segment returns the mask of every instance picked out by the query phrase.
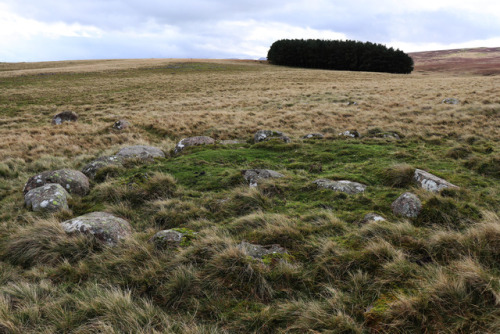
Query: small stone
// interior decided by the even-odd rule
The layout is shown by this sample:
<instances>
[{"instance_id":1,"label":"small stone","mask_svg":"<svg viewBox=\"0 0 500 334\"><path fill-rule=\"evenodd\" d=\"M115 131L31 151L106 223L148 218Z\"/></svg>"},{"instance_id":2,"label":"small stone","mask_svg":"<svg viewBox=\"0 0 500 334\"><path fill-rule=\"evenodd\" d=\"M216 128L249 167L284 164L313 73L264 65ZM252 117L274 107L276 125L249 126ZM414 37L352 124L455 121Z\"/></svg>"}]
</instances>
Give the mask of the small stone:
<instances>
[{"instance_id":1,"label":"small stone","mask_svg":"<svg viewBox=\"0 0 500 334\"><path fill-rule=\"evenodd\" d=\"M129 128L132 125L126 120L122 119L117 121L113 124L112 128L119 131Z\"/></svg>"},{"instance_id":2,"label":"small stone","mask_svg":"<svg viewBox=\"0 0 500 334\"><path fill-rule=\"evenodd\" d=\"M201 145L211 145L215 144L215 140L213 138L205 136L197 136L195 137L190 137L182 139L176 146L174 150L174 153L178 153L184 149L185 147Z\"/></svg>"},{"instance_id":3,"label":"small stone","mask_svg":"<svg viewBox=\"0 0 500 334\"><path fill-rule=\"evenodd\" d=\"M330 189L338 192L342 192L348 194L355 194L360 193L365 191L366 185L359 183L347 180L343 180L335 181L327 179L319 179L312 182L321 188Z\"/></svg>"},{"instance_id":4,"label":"small stone","mask_svg":"<svg viewBox=\"0 0 500 334\"><path fill-rule=\"evenodd\" d=\"M281 247L281 246L276 244L264 246L260 245L252 244L244 241L237 245L237 248L243 251L252 257L257 259L261 259L267 255L272 254L288 254L285 248Z\"/></svg>"},{"instance_id":5,"label":"small stone","mask_svg":"<svg viewBox=\"0 0 500 334\"><path fill-rule=\"evenodd\" d=\"M57 114L53 117L52 122L53 125L59 125L65 122L76 122L78 119L78 115L75 113L71 111L64 111L62 112Z\"/></svg>"},{"instance_id":6,"label":"small stone","mask_svg":"<svg viewBox=\"0 0 500 334\"><path fill-rule=\"evenodd\" d=\"M244 170L241 172L246 181L249 182L250 187L255 187L258 185L258 181L262 179L273 178L279 178L284 177L284 175L275 171L266 169L252 169L248 170Z\"/></svg>"},{"instance_id":7,"label":"small stone","mask_svg":"<svg viewBox=\"0 0 500 334\"><path fill-rule=\"evenodd\" d=\"M283 133L279 131L267 130L260 130L255 133L254 138L254 142L257 143L263 141L267 141L272 139L276 139L284 141L285 143L289 143L291 141L290 138Z\"/></svg>"},{"instance_id":8,"label":"small stone","mask_svg":"<svg viewBox=\"0 0 500 334\"><path fill-rule=\"evenodd\" d=\"M169 230L163 230L156 233L151 239L154 244L156 248L160 249L175 248L180 246L184 234L180 232L171 229Z\"/></svg>"},{"instance_id":9,"label":"small stone","mask_svg":"<svg viewBox=\"0 0 500 334\"><path fill-rule=\"evenodd\" d=\"M416 169L414 175L414 180L424 189L431 192L437 193L446 188L459 189L459 187L450 183L445 180L423 170Z\"/></svg>"},{"instance_id":10,"label":"small stone","mask_svg":"<svg viewBox=\"0 0 500 334\"><path fill-rule=\"evenodd\" d=\"M371 222L385 221L387 220L383 217L375 213L367 213L360 222L360 224L365 224Z\"/></svg>"},{"instance_id":11,"label":"small stone","mask_svg":"<svg viewBox=\"0 0 500 334\"><path fill-rule=\"evenodd\" d=\"M303 137L303 139L323 139L324 137L324 135L320 133L310 133L312 134L308 134Z\"/></svg>"},{"instance_id":12,"label":"small stone","mask_svg":"<svg viewBox=\"0 0 500 334\"><path fill-rule=\"evenodd\" d=\"M458 99L454 98L446 98L442 100L442 103L445 104L449 104L456 105L460 103L460 101Z\"/></svg>"},{"instance_id":13,"label":"small stone","mask_svg":"<svg viewBox=\"0 0 500 334\"><path fill-rule=\"evenodd\" d=\"M354 105L358 105L358 103L354 101L350 101L345 105L349 106Z\"/></svg>"},{"instance_id":14,"label":"small stone","mask_svg":"<svg viewBox=\"0 0 500 334\"><path fill-rule=\"evenodd\" d=\"M84 167L83 166L82 173L84 174L91 179L94 179L98 171L103 168L112 165L117 166L121 166L123 162L124 158L121 157L116 155L112 155L114 156L106 156L100 157L97 159L91 162Z\"/></svg>"},{"instance_id":15,"label":"small stone","mask_svg":"<svg viewBox=\"0 0 500 334\"><path fill-rule=\"evenodd\" d=\"M32 189L25 194L25 203L27 207L36 212L41 211L54 212L59 211L64 209L68 209L68 205L67 200L69 196L68 192L59 184L49 183L39 187Z\"/></svg>"},{"instance_id":16,"label":"small stone","mask_svg":"<svg viewBox=\"0 0 500 334\"><path fill-rule=\"evenodd\" d=\"M132 146L122 148L116 155L122 158L127 159L135 158L143 160L152 160L155 158L164 158L165 156L164 152L160 149L156 147L140 145Z\"/></svg>"},{"instance_id":17,"label":"small stone","mask_svg":"<svg viewBox=\"0 0 500 334\"><path fill-rule=\"evenodd\" d=\"M50 183L56 183L60 185L70 193L75 195L84 196L89 193L90 189L89 181L88 177L79 171L67 169L61 169L63 170L47 171L31 177L28 180L22 192L25 194L31 190Z\"/></svg>"},{"instance_id":18,"label":"small stone","mask_svg":"<svg viewBox=\"0 0 500 334\"><path fill-rule=\"evenodd\" d=\"M418 197L414 194L409 192L404 193L397 199L392 203L391 208L395 215L401 216L409 218L413 218L417 217L420 212L422 208L422 204Z\"/></svg>"},{"instance_id":19,"label":"small stone","mask_svg":"<svg viewBox=\"0 0 500 334\"><path fill-rule=\"evenodd\" d=\"M337 135L340 136L354 138L359 138L360 136L359 132L355 130L349 130L342 132Z\"/></svg>"},{"instance_id":20,"label":"small stone","mask_svg":"<svg viewBox=\"0 0 500 334\"><path fill-rule=\"evenodd\" d=\"M121 240L131 235L132 233L132 229L129 223L125 220L108 213L102 212L94 212L60 223L66 233L71 234L76 233L80 233L94 236L99 241L109 246L114 246Z\"/></svg>"}]
</instances>

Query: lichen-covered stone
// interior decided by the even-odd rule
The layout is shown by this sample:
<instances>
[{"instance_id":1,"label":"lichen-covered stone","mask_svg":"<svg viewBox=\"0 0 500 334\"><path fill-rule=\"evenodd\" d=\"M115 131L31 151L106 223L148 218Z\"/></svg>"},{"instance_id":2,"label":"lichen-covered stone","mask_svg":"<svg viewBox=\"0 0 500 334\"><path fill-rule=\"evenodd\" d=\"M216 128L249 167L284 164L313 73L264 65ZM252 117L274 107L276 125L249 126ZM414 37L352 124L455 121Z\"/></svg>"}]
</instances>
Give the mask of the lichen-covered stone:
<instances>
[{"instance_id":1,"label":"lichen-covered stone","mask_svg":"<svg viewBox=\"0 0 500 334\"><path fill-rule=\"evenodd\" d=\"M450 183L445 180L423 170L416 169L414 175L414 180L424 189L431 192L437 193L446 188L459 189L459 187L455 185Z\"/></svg>"},{"instance_id":2,"label":"lichen-covered stone","mask_svg":"<svg viewBox=\"0 0 500 334\"><path fill-rule=\"evenodd\" d=\"M132 146L122 148L116 155L122 158L127 159L134 158L144 160L151 160L155 158L164 158L165 156L164 152L160 149L156 147L140 145Z\"/></svg>"},{"instance_id":3,"label":"lichen-covered stone","mask_svg":"<svg viewBox=\"0 0 500 334\"><path fill-rule=\"evenodd\" d=\"M279 178L284 177L284 175L275 171L266 169L251 169L247 170L244 170L241 172L246 181L248 182L251 187L255 187L258 185L258 181L262 179L273 178Z\"/></svg>"},{"instance_id":4,"label":"lichen-covered stone","mask_svg":"<svg viewBox=\"0 0 500 334\"><path fill-rule=\"evenodd\" d=\"M52 120L52 124L57 125L59 125L65 122L76 122L78 119L78 115L75 113L71 111L64 111L60 113L59 113L54 116Z\"/></svg>"},{"instance_id":5,"label":"lichen-covered stone","mask_svg":"<svg viewBox=\"0 0 500 334\"><path fill-rule=\"evenodd\" d=\"M442 100L442 103L445 104L449 104L456 105L460 103L460 101L458 99L454 98L446 98Z\"/></svg>"},{"instance_id":6,"label":"lichen-covered stone","mask_svg":"<svg viewBox=\"0 0 500 334\"><path fill-rule=\"evenodd\" d=\"M121 240L131 235L132 229L129 223L125 220L108 213L102 212L94 212L60 223L66 233L70 234L75 233L81 233L94 236L99 241L107 245L112 246L116 245Z\"/></svg>"},{"instance_id":7,"label":"lichen-covered stone","mask_svg":"<svg viewBox=\"0 0 500 334\"><path fill-rule=\"evenodd\" d=\"M94 179L98 171L103 168L112 165L117 166L121 166L123 162L124 158L121 157L116 155L112 155L114 156L106 156L100 157L97 159L91 162L84 167L83 166L82 173L84 174L91 179Z\"/></svg>"},{"instance_id":8,"label":"lichen-covered stone","mask_svg":"<svg viewBox=\"0 0 500 334\"><path fill-rule=\"evenodd\" d=\"M283 133L279 131L269 130L260 130L255 133L254 138L254 142L256 143L273 139L276 139L284 141L285 143L289 143L291 141L290 138Z\"/></svg>"},{"instance_id":9,"label":"lichen-covered stone","mask_svg":"<svg viewBox=\"0 0 500 334\"><path fill-rule=\"evenodd\" d=\"M176 146L174 150L175 153L179 153L181 151L186 147L192 146L203 145L211 145L215 144L215 140L213 138L205 136L198 136L194 137L190 137L182 139Z\"/></svg>"},{"instance_id":10,"label":"lichen-covered stone","mask_svg":"<svg viewBox=\"0 0 500 334\"><path fill-rule=\"evenodd\" d=\"M365 191L366 186L360 183L355 182L346 180L335 181L327 179L319 179L312 182L321 188L330 189L335 191L342 192L348 194L355 194L360 193Z\"/></svg>"},{"instance_id":11,"label":"lichen-covered stone","mask_svg":"<svg viewBox=\"0 0 500 334\"><path fill-rule=\"evenodd\" d=\"M383 217L375 213L367 213L360 222L360 224L365 224L371 222L385 221L387 220Z\"/></svg>"},{"instance_id":12,"label":"lichen-covered stone","mask_svg":"<svg viewBox=\"0 0 500 334\"><path fill-rule=\"evenodd\" d=\"M32 189L25 194L25 203L27 207L36 212L41 211L53 212L58 211L65 209L68 209L68 205L67 200L69 196L68 192L59 184L49 183L37 188Z\"/></svg>"},{"instance_id":13,"label":"lichen-covered stone","mask_svg":"<svg viewBox=\"0 0 500 334\"><path fill-rule=\"evenodd\" d=\"M181 232L170 229L171 230L163 230L158 232L153 236L151 240L154 244L156 248L161 249L174 248L179 247L184 236Z\"/></svg>"},{"instance_id":14,"label":"lichen-covered stone","mask_svg":"<svg viewBox=\"0 0 500 334\"><path fill-rule=\"evenodd\" d=\"M243 251L252 257L257 259L261 259L270 254L287 254L286 249L276 244L263 246L249 243L244 241L237 245L237 248Z\"/></svg>"},{"instance_id":15,"label":"lichen-covered stone","mask_svg":"<svg viewBox=\"0 0 500 334\"><path fill-rule=\"evenodd\" d=\"M337 135L339 136L353 138L358 138L360 137L360 133L358 131L354 130L349 130L342 132Z\"/></svg>"},{"instance_id":16,"label":"lichen-covered stone","mask_svg":"<svg viewBox=\"0 0 500 334\"><path fill-rule=\"evenodd\" d=\"M413 218L417 217L420 212L422 208L422 204L419 198L415 194L408 192L404 193L397 199L392 203L391 208L394 214L398 216L401 216L409 218Z\"/></svg>"},{"instance_id":17,"label":"lichen-covered stone","mask_svg":"<svg viewBox=\"0 0 500 334\"><path fill-rule=\"evenodd\" d=\"M312 134L308 134L304 136L303 135L303 139L323 139L324 137L324 135L320 133L310 133Z\"/></svg>"},{"instance_id":18,"label":"lichen-covered stone","mask_svg":"<svg viewBox=\"0 0 500 334\"><path fill-rule=\"evenodd\" d=\"M128 128L132 125L127 120L121 119L120 119L113 124L112 129L120 131Z\"/></svg>"},{"instance_id":19,"label":"lichen-covered stone","mask_svg":"<svg viewBox=\"0 0 500 334\"><path fill-rule=\"evenodd\" d=\"M88 177L81 172L76 170L62 169L63 170L48 171L38 174L29 178L23 190L24 195L31 190L42 186L49 183L56 183L62 186L68 193L83 196L89 193L90 190Z\"/></svg>"}]
</instances>

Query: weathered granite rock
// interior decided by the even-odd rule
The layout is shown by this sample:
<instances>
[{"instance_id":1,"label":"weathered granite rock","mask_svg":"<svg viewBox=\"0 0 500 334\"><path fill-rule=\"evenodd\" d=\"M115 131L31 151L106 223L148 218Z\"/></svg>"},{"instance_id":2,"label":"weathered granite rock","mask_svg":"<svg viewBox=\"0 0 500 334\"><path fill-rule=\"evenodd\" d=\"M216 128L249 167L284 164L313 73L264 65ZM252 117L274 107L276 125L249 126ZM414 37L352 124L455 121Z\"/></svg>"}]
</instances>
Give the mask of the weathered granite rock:
<instances>
[{"instance_id":1,"label":"weathered granite rock","mask_svg":"<svg viewBox=\"0 0 500 334\"><path fill-rule=\"evenodd\" d=\"M256 187L258 183L258 181L262 179L273 178L279 178L284 177L284 175L275 171L266 169L252 169L248 170L244 170L241 172L246 181L249 182L250 187Z\"/></svg>"},{"instance_id":2,"label":"weathered granite rock","mask_svg":"<svg viewBox=\"0 0 500 334\"><path fill-rule=\"evenodd\" d=\"M244 241L237 245L237 248L243 251L252 257L257 259L261 259L267 255L272 254L287 254L286 249L276 244L263 246L249 243Z\"/></svg>"},{"instance_id":3,"label":"weathered granite rock","mask_svg":"<svg viewBox=\"0 0 500 334\"><path fill-rule=\"evenodd\" d=\"M121 240L131 235L132 229L129 223L125 220L108 213L102 212L94 212L60 223L66 233L70 234L75 233L81 233L94 236L99 241L107 245L112 246L116 245Z\"/></svg>"},{"instance_id":4,"label":"weathered granite rock","mask_svg":"<svg viewBox=\"0 0 500 334\"><path fill-rule=\"evenodd\" d=\"M68 209L68 205L67 200L69 196L68 192L59 184L52 183L48 183L40 187L32 189L25 194L25 203L27 207L36 212L41 211L54 212L59 211L64 209Z\"/></svg>"},{"instance_id":5,"label":"weathered granite rock","mask_svg":"<svg viewBox=\"0 0 500 334\"><path fill-rule=\"evenodd\" d=\"M445 180L423 170L416 169L414 175L414 180L424 189L435 193L439 192L443 189L448 188L459 189L459 187L450 183Z\"/></svg>"},{"instance_id":6,"label":"weathered granite rock","mask_svg":"<svg viewBox=\"0 0 500 334\"><path fill-rule=\"evenodd\" d=\"M355 130L349 130L342 132L337 135L340 136L354 138L359 138L360 136L359 132Z\"/></svg>"},{"instance_id":7,"label":"weathered granite rock","mask_svg":"<svg viewBox=\"0 0 500 334\"><path fill-rule=\"evenodd\" d=\"M312 134L308 134L303 137L303 139L323 139L324 137L324 135L320 133L310 133Z\"/></svg>"},{"instance_id":8,"label":"weathered granite rock","mask_svg":"<svg viewBox=\"0 0 500 334\"><path fill-rule=\"evenodd\" d=\"M321 188L329 189L340 192L343 192L347 194L355 194L360 193L365 191L366 185L352 181L344 180L335 181L327 179L319 179L312 182Z\"/></svg>"},{"instance_id":9,"label":"weathered granite rock","mask_svg":"<svg viewBox=\"0 0 500 334\"><path fill-rule=\"evenodd\" d=\"M254 142L256 143L273 139L276 139L284 141L285 143L289 143L291 141L290 138L283 133L279 131L269 130L260 130L255 133L254 138Z\"/></svg>"},{"instance_id":10,"label":"weathered granite rock","mask_svg":"<svg viewBox=\"0 0 500 334\"><path fill-rule=\"evenodd\" d=\"M367 213L360 222L361 224L365 224L371 222L385 221L387 220L383 217L375 213Z\"/></svg>"},{"instance_id":11,"label":"weathered granite rock","mask_svg":"<svg viewBox=\"0 0 500 334\"><path fill-rule=\"evenodd\" d=\"M83 166L82 173L84 174L91 179L94 179L98 171L103 168L112 165L117 166L121 166L123 162L124 158L121 157L116 155L112 155L114 156L106 156L100 157L97 159L91 162L84 167Z\"/></svg>"},{"instance_id":12,"label":"weathered granite rock","mask_svg":"<svg viewBox=\"0 0 500 334\"><path fill-rule=\"evenodd\" d=\"M414 194L409 192L404 193L397 199L392 203L391 208L395 215L401 216L409 218L413 218L417 217L420 212L422 208L422 204L418 197Z\"/></svg>"},{"instance_id":13,"label":"weathered granite rock","mask_svg":"<svg viewBox=\"0 0 500 334\"><path fill-rule=\"evenodd\" d=\"M215 144L215 140L213 138L205 136L197 136L195 137L190 137L182 139L176 146L174 152L174 153L178 153L184 149L185 147L201 145L211 145Z\"/></svg>"},{"instance_id":14,"label":"weathered granite rock","mask_svg":"<svg viewBox=\"0 0 500 334\"><path fill-rule=\"evenodd\" d=\"M451 104L456 105L460 103L460 101L458 99L454 98L446 98L442 100L442 103L445 104Z\"/></svg>"},{"instance_id":15,"label":"weathered granite rock","mask_svg":"<svg viewBox=\"0 0 500 334\"><path fill-rule=\"evenodd\" d=\"M184 234L180 232L171 229L169 230L163 230L156 233L151 239L154 244L156 248L160 249L175 248L180 246Z\"/></svg>"},{"instance_id":16,"label":"weathered granite rock","mask_svg":"<svg viewBox=\"0 0 500 334\"><path fill-rule=\"evenodd\" d=\"M140 145L132 146L122 148L116 155L119 157L126 159L135 158L143 160L151 160L155 158L164 158L165 156L164 152L160 149L156 147Z\"/></svg>"},{"instance_id":17,"label":"weathered granite rock","mask_svg":"<svg viewBox=\"0 0 500 334\"><path fill-rule=\"evenodd\" d=\"M79 171L67 169L60 170L43 172L28 179L23 191L24 194L31 190L42 186L49 183L56 183L61 185L68 193L82 196L86 195L90 191L89 180L86 175Z\"/></svg>"},{"instance_id":18,"label":"weathered granite rock","mask_svg":"<svg viewBox=\"0 0 500 334\"><path fill-rule=\"evenodd\" d=\"M127 120L121 119L120 119L113 124L112 129L120 131L128 128L132 125Z\"/></svg>"},{"instance_id":19,"label":"weathered granite rock","mask_svg":"<svg viewBox=\"0 0 500 334\"><path fill-rule=\"evenodd\" d=\"M75 113L71 111L64 111L62 112L57 114L53 117L52 122L53 125L59 125L65 122L76 122L78 119L78 115Z\"/></svg>"}]
</instances>

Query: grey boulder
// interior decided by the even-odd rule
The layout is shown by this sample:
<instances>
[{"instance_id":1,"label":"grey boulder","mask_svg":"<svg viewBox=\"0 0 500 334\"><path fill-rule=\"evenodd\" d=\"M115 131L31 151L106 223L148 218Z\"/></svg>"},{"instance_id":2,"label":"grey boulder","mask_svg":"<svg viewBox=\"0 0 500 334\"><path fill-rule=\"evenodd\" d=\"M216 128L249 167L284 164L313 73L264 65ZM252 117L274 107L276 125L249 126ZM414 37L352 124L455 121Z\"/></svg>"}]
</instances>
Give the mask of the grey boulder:
<instances>
[{"instance_id":1,"label":"grey boulder","mask_svg":"<svg viewBox=\"0 0 500 334\"><path fill-rule=\"evenodd\" d=\"M156 233L151 239L157 249L162 249L174 248L179 247L184 236L181 232L170 229L171 230L163 230Z\"/></svg>"},{"instance_id":2,"label":"grey boulder","mask_svg":"<svg viewBox=\"0 0 500 334\"><path fill-rule=\"evenodd\" d=\"M367 186L353 181L343 180L335 181L327 179L319 179L312 182L321 188L330 189L338 192L342 192L348 194L355 194L364 192Z\"/></svg>"},{"instance_id":3,"label":"grey boulder","mask_svg":"<svg viewBox=\"0 0 500 334\"><path fill-rule=\"evenodd\" d=\"M324 135L320 133L310 133L312 134L308 134L304 136L303 135L303 139L323 139L324 137Z\"/></svg>"},{"instance_id":4,"label":"grey boulder","mask_svg":"<svg viewBox=\"0 0 500 334\"><path fill-rule=\"evenodd\" d=\"M422 208L422 204L419 198L414 194L409 192L405 192L392 203L391 208L394 214L398 216L401 216L409 218L413 218L417 217L420 212Z\"/></svg>"},{"instance_id":5,"label":"grey boulder","mask_svg":"<svg viewBox=\"0 0 500 334\"><path fill-rule=\"evenodd\" d=\"M76 233L80 233L94 236L99 241L109 246L114 246L121 240L131 235L132 229L129 223L125 220L108 213L102 212L94 212L60 223L66 233L71 234Z\"/></svg>"},{"instance_id":6,"label":"grey boulder","mask_svg":"<svg viewBox=\"0 0 500 334\"><path fill-rule=\"evenodd\" d=\"M247 170L244 170L241 172L246 181L248 182L251 187L255 187L258 185L258 181L263 179L274 178L279 178L284 177L284 175L275 171L266 169L251 169Z\"/></svg>"},{"instance_id":7,"label":"grey boulder","mask_svg":"<svg viewBox=\"0 0 500 334\"><path fill-rule=\"evenodd\" d=\"M122 148L116 155L117 156L126 159L136 158L142 160L151 160L155 158L164 158L165 156L164 152L160 149L156 147L140 145L132 146Z\"/></svg>"},{"instance_id":8,"label":"grey boulder","mask_svg":"<svg viewBox=\"0 0 500 334\"><path fill-rule=\"evenodd\" d=\"M65 122L76 122L78 119L78 115L75 113L71 111L64 111L62 112L57 114L53 117L52 122L53 125L59 125Z\"/></svg>"},{"instance_id":9,"label":"grey boulder","mask_svg":"<svg viewBox=\"0 0 500 334\"><path fill-rule=\"evenodd\" d=\"M69 193L81 196L88 194L90 190L88 177L81 172L76 170L64 169L60 170L43 172L29 178L23 190L24 195L31 190L42 186L49 183L56 183L60 185Z\"/></svg>"},{"instance_id":10,"label":"grey boulder","mask_svg":"<svg viewBox=\"0 0 500 334\"><path fill-rule=\"evenodd\" d=\"M83 166L82 173L84 174L91 179L94 179L98 171L103 168L109 166L113 165L116 166L121 166L123 162L124 158L121 157L116 155L112 155L114 156L106 156L100 157L97 159L91 162L84 167Z\"/></svg>"},{"instance_id":11,"label":"grey boulder","mask_svg":"<svg viewBox=\"0 0 500 334\"><path fill-rule=\"evenodd\" d=\"M269 140L276 139L284 141L285 143L289 143L291 141L290 138L283 133L279 131L269 130L258 130L254 135L254 142L256 143Z\"/></svg>"},{"instance_id":12,"label":"grey boulder","mask_svg":"<svg viewBox=\"0 0 500 334\"><path fill-rule=\"evenodd\" d=\"M215 144L215 140L213 138L206 136L198 136L194 137L190 137L182 139L176 146L174 150L175 154L180 152L186 147L201 145L211 145Z\"/></svg>"},{"instance_id":13,"label":"grey boulder","mask_svg":"<svg viewBox=\"0 0 500 334\"><path fill-rule=\"evenodd\" d=\"M27 207L36 212L40 211L53 212L59 211L64 209L68 209L68 205L67 200L69 196L68 192L59 184L49 183L37 188L32 189L25 194L25 203Z\"/></svg>"},{"instance_id":14,"label":"grey boulder","mask_svg":"<svg viewBox=\"0 0 500 334\"><path fill-rule=\"evenodd\" d=\"M455 189L459 189L459 187L455 185L450 183L445 180L425 171L420 169L416 169L414 175L414 180L424 189L431 192L437 193L444 189L448 188Z\"/></svg>"}]
</instances>

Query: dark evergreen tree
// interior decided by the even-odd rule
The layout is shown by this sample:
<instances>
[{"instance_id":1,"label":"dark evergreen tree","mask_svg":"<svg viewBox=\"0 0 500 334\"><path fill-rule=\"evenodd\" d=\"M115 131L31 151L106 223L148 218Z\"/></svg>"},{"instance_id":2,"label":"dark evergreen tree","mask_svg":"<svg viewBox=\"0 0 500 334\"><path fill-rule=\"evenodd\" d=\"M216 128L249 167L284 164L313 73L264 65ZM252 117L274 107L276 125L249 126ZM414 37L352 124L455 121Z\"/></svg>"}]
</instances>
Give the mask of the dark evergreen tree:
<instances>
[{"instance_id":1,"label":"dark evergreen tree","mask_svg":"<svg viewBox=\"0 0 500 334\"><path fill-rule=\"evenodd\" d=\"M269 50L267 58L272 64L288 66L312 68L338 70L362 71L377 72L400 73L411 73L413 69L413 59L401 50L394 50L383 45L369 42L329 40L309 39L310 40L296 39L293 40L285 39L274 42Z\"/></svg>"}]
</instances>

